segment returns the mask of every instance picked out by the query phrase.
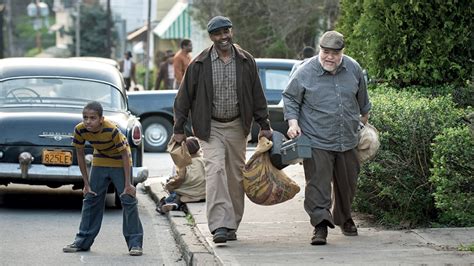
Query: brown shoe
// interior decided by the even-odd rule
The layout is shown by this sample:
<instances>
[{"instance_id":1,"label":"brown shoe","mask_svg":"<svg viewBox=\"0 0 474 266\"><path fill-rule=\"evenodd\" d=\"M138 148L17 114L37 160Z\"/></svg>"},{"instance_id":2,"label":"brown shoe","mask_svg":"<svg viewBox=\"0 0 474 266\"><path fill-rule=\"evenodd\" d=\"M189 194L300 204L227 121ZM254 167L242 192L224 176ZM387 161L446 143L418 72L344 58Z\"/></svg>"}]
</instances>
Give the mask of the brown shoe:
<instances>
[{"instance_id":1,"label":"brown shoe","mask_svg":"<svg viewBox=\"0 0 474 266\"><path fill-rule=\"evenodd\" d=\"M313 232L313 236L311 240L311 245L324 245L328 242L326 241L328 233L327 225L323 222L316 226Z\"/></svg>"},{"instance_id":2,"label":"brown shoe","mask_svg":"<svg viewBox=\"0 0 474 266\"><path fill-rule=\"evenodd\" d=\"M342 233L347 236L357 236L358 234L357 228L355 225L354 221L351 219L350 219L346 221L341 228Z\"/></svg>"}]
</instances>

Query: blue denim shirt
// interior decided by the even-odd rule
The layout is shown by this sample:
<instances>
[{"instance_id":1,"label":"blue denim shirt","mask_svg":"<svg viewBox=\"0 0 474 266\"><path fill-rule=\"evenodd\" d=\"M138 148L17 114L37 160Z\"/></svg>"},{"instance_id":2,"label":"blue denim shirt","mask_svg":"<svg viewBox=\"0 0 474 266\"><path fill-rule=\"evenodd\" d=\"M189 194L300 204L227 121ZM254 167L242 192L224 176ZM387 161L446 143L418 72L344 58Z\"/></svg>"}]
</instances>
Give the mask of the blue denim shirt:
<instances>
[{"instance_id":1,"label":"blue denim shirt","mask_svg":"<svg viewBox=\"0 0 474 266\"><path fill-rule=\"evenodd\" d=\"M325 150L342 152L355 148L358 142L358 129L360 116L368 113L371 108L371 104L368 96L367 87L361 67L355 60L348 56L344 55L341 64L334 75L324 70L319 61L319 56L314 57L300 66L290 79L288 86L283 92L284 112L285 120L297 119L303 135L309 137L312 147Z\"/></svg>"}]
</instances>

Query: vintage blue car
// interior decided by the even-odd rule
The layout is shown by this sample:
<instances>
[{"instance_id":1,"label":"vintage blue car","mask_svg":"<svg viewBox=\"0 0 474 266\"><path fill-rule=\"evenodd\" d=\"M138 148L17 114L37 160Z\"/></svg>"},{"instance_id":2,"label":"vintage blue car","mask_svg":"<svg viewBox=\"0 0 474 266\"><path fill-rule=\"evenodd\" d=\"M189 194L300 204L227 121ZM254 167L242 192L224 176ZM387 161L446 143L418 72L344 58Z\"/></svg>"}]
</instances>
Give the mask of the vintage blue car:
<instances>
[{"instance_id":1,"label":"vintage blue car","mask_svg":"<svg viewBox=\"0 0 474 266\"><path fill-rule=\"evenodd\" d=\"M121 74L116 68L108 64L74 59L14 58L0 60L0 185L7 185L11 183L18 183L36 185L45 185L54 188L64 185L73 185L74 190L82 188L83 183L74 148L71 143L75 125L82 121L82 110L85 104L93 100L98 101L103 105L105 117L116 123L126 136L131 147L133 163L133 184L145 181L148 176L148 169L143 166L143 158L142 127L138 119L129 112L126 92ZM92 158L92 147L86 146L86 161L90 165Z\"/></svg>"},{"instance_id":2,"label":"vintage blue car","mask_svg":"<svg viewBox=\"0 0 474 266\"><path fill-rule=\"evenodd\" d=\"M162 152L166 150L166 146L172 135L173 117L173 105L177 90L163 90L161 91L149 91L129 92L129 98L130 110L134 114L140 117L144 131L144 142L145 150L151 152ZM260 79L262 84L269 108L269 117L273 129L281 132L286 133L288 127L281 113L281 107L278 106L282 97L282 93L288 82L290 73L294 64L300 61L289 59L261 58L257 58L256 63L258 68ZM256 141L259 127L254 125L252 129L252 140ZM187 125L188 135L190 135L190 125Z\"/></svg>"}]
</instances>

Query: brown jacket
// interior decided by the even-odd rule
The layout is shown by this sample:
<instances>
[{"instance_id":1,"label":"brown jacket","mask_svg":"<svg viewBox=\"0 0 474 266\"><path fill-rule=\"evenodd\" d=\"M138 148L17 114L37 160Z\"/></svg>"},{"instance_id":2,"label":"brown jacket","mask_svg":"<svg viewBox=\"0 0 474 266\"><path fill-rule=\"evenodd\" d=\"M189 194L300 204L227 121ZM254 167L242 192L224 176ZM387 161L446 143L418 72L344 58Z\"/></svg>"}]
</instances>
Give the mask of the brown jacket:
<instances>
[{"instance_id":1,"label":"brown jacket","mask_svg":"<svg viewBox=\"0 0 474 266\"><path fill-rule=\"evenodd\" d=\"M180 88L175 99L174 106L174 133L179 134L184 134L184 125L188 118L190 112L193 126L194 135L200 139L204 140L208 140L210 135L211 115L212 109L213 95L212 66L210 56L210 47L201 52L189 65ZM253 118L260 125L261 129L270 130L270 124L268 117L267 102L260 81L255 61L251 54L241 48L234 45L236 61L237 94L243 129L246 135L249 134Z\"/></svg>"},{"instance_id":2,"label":"brown jacket","mask_svg":"<svg viewBox=\"0 0 474 266\"><path fill-rule=\"evenodd\" d=\"M191 61L192 58L190 54L191 53L187 53L181 49L175 55L173 61L175 80L179 85L182 81L183 77L188 66Z\"/></svg>"}]
</instances>

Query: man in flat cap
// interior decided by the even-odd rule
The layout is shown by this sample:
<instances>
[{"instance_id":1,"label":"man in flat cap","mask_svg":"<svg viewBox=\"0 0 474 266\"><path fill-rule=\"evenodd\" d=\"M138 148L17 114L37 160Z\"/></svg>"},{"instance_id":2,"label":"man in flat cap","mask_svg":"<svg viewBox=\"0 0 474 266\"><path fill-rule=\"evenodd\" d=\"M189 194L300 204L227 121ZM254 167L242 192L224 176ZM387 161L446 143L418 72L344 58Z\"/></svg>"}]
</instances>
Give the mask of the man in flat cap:
<instances>
[{"instance_id":1,"label":"man in flat cap","mask_svg":"<svg viewBox=\"0 0 474 266\"><path fill-rule=\"evenodd\" d=\"M312 158L303 161L306 183L304 207L310 218L314 231L311 241L311 245L325 245L329 227L340 226L343 234L347 236L357 236L357 229L351 216L351 207L355 194L357 181L360 165L357 154L358 134L359 123L367 124L371 104L368 96L367 87L361 67L354 59L343 54L344 46L344 39L341 33L334 31L325 32L319 42L320 50L318 56L312 58L298 69L290 79L289 83L283 93L284 109L284 117L288 122L289 128L287 133L290 138L294 138L300 135L305 135L311 140ZM332 200L331 182L333 182L334 200L334 206L331 214Z\"/></svg>"},{"instance_id":2,"label":"man in flat cap","mask_svg":"<svg viewBox=\"0 0 474 266\"><path fill-rule=\"evenodd\" d=\"M194 135L199 138L205 160L206 182L206 199L208 224L214 243L224 243L231 240L236 240L236 232L243 216L244 208L243 171L247 141L247 136L250 132L253 119L260 127L260 134L271 139L272 132L268 118L267 102L260 81L255 61L251 54L232 42L232 23L229 18L221 16L215 16L208 22L207 29L213 45L200 53L189 65L180 88L174 102L174 140L180 142L185 139L184 126L190 113Z\"/></svg>"}]
</instances>

